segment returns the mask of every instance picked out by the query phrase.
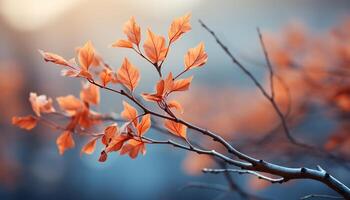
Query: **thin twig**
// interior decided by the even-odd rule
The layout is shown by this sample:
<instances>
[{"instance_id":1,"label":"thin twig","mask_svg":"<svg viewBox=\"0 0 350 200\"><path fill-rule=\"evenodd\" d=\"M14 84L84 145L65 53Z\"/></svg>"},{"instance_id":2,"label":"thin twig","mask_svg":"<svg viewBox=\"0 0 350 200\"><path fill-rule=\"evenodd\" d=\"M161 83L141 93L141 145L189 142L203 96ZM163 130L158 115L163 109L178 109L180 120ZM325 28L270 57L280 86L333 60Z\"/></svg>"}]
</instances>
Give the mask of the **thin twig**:
<instances>
[{"instance_id":1,"label":"thin twig","mask_svg":"<svg viewBox=\"0 0 350 200\"><path fill-rule=\"evenodd\" d=\"M204 168L202 171L205 173L213 173L215 174L220 173L224 173L231 172L241 174L250 174L256 176L260 179L265 180L272 183L281 183L285 182L285 179L283 178L274 178L268 177L257 172L249 170L231 169L212 169Z\"/></svg>"},{"instance_id":2,"label":"thin twig","mask_svg":"<svg viewBox=\"0 0 350 200\"><path fill-rule=\"evenodd\" d=\"M198 182L192 182L190 183L189 183L179 189L179 190L183 190L191 188L198 188L205 189L214 190L222 192L226 192L229 191L229 188L223 185L215 184L210 184Z\"/></svg>"},{"instance_id":3,"label":"thin twig","mask_svg":"<svg viewBox=\"0 0 350 200\"><path fill-rule=\"evenodd\" d=\"M199 22L205 30L206 30L213 36L217 43L231 59L233 63L237 65L253 82L257 87L263 95L270 103L274 109L276 113L280 119L284 132L291 143L295 145L303 148L309 150L309 151L319 155L324 155L329 158L338 162L339 163L345 161L344 159L340 158L335 155L317 147L297 140L293 137L289 129L285 116L282 111L281 111L274 98L271 97L250 71L245 68L242 63L238 61L234 55L230 52L227 46L223 44L214 31L213 31L205 25L203 21L199 20ZM342 165L347 168L349 167L347 166ZM270 59L267 56L266 59ZM271 61L266 61L269 62Z\"/></svg>"},{"instance_id":4,"label":"thin twig","mask_svg":"<svg viewBox=\"0 0 350 200\"><path fill-rule=\"evenodd\" d=\"M309 194L311 195L306 195L306 196L299 198L302 200L308 199L316 197L319 198L334 199L343 199L343 197L329 195L317 194Z\"/></svg>"}]
</instances>

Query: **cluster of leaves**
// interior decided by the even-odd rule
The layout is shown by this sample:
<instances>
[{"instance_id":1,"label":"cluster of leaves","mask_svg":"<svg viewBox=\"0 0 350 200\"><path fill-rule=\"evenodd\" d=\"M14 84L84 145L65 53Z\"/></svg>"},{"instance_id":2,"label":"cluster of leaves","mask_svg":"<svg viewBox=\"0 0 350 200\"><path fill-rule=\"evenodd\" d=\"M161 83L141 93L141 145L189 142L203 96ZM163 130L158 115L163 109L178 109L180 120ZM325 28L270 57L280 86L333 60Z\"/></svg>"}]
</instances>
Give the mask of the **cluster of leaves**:
<instances>
[{"instance_id":1,"label":"cluster of leaves","mask_svg":"<svg viewBox=\"0 0 350 200\"><path fill-rule=\"evenodd\" d=\"M122 154L128 154L131 158L135 158L140 154L146 154L145 144L150 142L144 136L151 127L151 112L143 107L143 113L139 114L136 108L123 100L124 109L120 114L125 123L120 126L116 123L107 125L101 133L89 133L90 128L104 123L104 115L93 110L92 107L98 105L100 101L99 89L103 88L127 97L140 106L134 92L140 81L140 71L125 57L120 67L115 71L108 65L96 51L89 40L83 47L77 49L77 59L73 58L68 60L54 53L39 50L45 61L59 65L63 67L61 75L69 77L79 77L85 79L80 94L80 99L72 95L55 98L61 111L56 111L53 105L53 100L44 95L30 94L29 100L31 104L34 115L25 116L12 118L12 123L20 128L31 130L40 122L62 132L57 139L56 143L60 154L75 146L74 135L84 135L91 138L80 152L90 154L94 152L97 141L101 141L104 146L99 161L104 162L107 158L108 153L118 151ZM175 77L171 71L166 77L162 79L162 66L170 50L171 45L185 33L191 30L190 20L191 16L188 14L174 20L171 24L168 33L168 43L163 36L157 35L148 28L146 40L143 45L144 54L140 47L141 41L141 29L132 16L125 24L123 30L127 38L118 40L112 44L112 47L118 47L132 49L154 67L159 75L155 93L142 93L141 95L144 100L154 103L169 117L164 120L164 127L172 134L186 140L186 126L178 122L174 110L183 111L181 104L175 100L167 100L171 93L189 90L193 76L182 79L178 78L191 69L203 66L206 62L208 57L204 49L204 43L188 50L184 57L184 69ZM69 119L68 123L62 126L45 118L45 114L54 114L63 116ZM120 86L120 90L111 88Z\"/></svg>"}]
</instances>

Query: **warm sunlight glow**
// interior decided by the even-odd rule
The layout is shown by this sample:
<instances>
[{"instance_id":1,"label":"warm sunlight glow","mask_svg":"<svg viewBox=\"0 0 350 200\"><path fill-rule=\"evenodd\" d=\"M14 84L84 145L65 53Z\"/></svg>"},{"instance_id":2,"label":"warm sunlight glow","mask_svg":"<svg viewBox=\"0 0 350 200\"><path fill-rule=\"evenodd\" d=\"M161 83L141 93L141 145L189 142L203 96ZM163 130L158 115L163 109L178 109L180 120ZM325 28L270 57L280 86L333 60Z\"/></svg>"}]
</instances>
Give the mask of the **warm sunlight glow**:
<instances>
[{"instance_id":1,"label":"warm sunlight glow","mask_svg":"<svg viewBox=\"0 0 350 200\"><path fill-rule=\"evenodd\" d=\"M66 11L72 8L78 4L82 0L71 0L67 1L61 0L17 0L0 0L0 12L8 23L12 26L17 29L24 30L34 30L39 28L50 22L61 15Z\"/></svg>"}]
</instances>

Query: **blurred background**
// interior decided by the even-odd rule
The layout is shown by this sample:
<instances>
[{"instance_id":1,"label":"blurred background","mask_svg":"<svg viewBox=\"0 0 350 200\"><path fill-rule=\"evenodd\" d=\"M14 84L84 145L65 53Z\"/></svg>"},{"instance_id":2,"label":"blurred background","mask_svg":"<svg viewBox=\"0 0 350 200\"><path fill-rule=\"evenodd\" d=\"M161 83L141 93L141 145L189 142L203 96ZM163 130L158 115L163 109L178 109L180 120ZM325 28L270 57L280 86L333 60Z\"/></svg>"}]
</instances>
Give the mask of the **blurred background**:
<instances>
[{"instance_id":1,"label":"blurred background","mask_svg":"<svg viewBox=\"0 0 350 200\"><path fill-rule=\"evenodd\" d=\"M127 0L0 0L0 199L204 199L216 199L221 192L195 188L179 189L191 182L200 182L227 185L225 178L221 175L200 174L200 167L214 167L213 161L166 146L148 146L146 155L133 160L126 156L111 155L106 163L98 163L99 151L90 156L79 156L80 148L85 141L78 142L76 149L66 152L64 156L59 156L55 142L58 133L44 127L38 127L28 133L10 125L12 115L24 115L31 112L28 97L30 91L54 97L70 94L78 96L81 84L79 80L59 76L59 67L43 61L37 50L41 49L70 58L74 56L76 47L83 45L87 40L91 40L97 50L115 70L126 55L141 71L142 77L138 91L152 91L158 77L153 68L130 50L110 48L110 44L117 39L125 38L122 31L123 24L133 15L141 26L144 37L146 28L151 27L155 33L165 35L172 20L187 13L192 13L192 30L174 45L164 66L165 73L172 71L181 72L183 57L187 50L204 41L209 58L206 65L189 73L195 77L189 93L178 95L185 108L185 118L221 134L243 151L277 163L295 167L304 166L315 167L320 164L350 186L349 166L345 167L335 160L329 159L289 144L281 130L275 129L279 122L273 110L248 79L234 66L208 33L198 24L198 19L203 20L262 83L268 87L267 72L256 29L261 29L277 74L285 81L276 81L276 91L278 103L285 112L291 104L289 121L295 136L304 141L308 142L348 160L350 153L349 119L350 105L349 73L350 55L350 2L346 0L311 0L307 1L247 0L225 0L221 1L199 0ZM335 194L323 185L310 181L295 181L280 185L271 185L245 175L232 175L235 182L243 191L271 199L297 199L311 193ZM120 112L122 99L101 90L102 102L97 110L103 112ZM234 191L219 197L225 199L237 199L245 197ZM286 93L285 84L289 87L290 95ZM193 140L197 141L195 134L191 134Z\"/></svg>"}]
</instances>

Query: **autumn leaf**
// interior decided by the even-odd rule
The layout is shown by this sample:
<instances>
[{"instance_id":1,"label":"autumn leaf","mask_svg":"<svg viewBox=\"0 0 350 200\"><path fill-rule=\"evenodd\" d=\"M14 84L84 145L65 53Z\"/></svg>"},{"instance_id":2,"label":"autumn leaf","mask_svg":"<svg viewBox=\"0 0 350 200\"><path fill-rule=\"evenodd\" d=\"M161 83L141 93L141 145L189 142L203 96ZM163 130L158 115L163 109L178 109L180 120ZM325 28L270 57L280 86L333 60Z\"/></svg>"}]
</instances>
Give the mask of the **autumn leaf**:
<instances>
[{"instance_id":1,"label":"autumn leaf","mask_svg":"<svg viewBox=\"0 0 350 200\"><path fill-rule=\"evenodd\" d=\"M169 101L168 104L167 102L168 108L173 108L181 112L182 114L184 110L183 109L180 103L174 100L171 100L173 101Z\"/></svg>"},{"instance_id":2,"label":"autumn leaf","mask_svg":"<svg viewBox=\"0 0 350 200\"><path fill-rule=\"evenodd\" d=\"M164 124L166 129L173 134L183 138L186 138L186 133L187 127L184 125L180 123L174 122L176 121L168 120L166 119Z\"/></svg>"},{"instance_id":3,"label":"autumn leaf","mask_svg":"<svg viewBox=\"0 0 350 200\"><path fill-rule=\"evenodd\" d=\"M91 42L92 41L87 41L84 46L78 50L78 56L79 62L83 71L88 71L89 68L94 61L95 57L95 51L93 46Z\"/></svg>"},{"instance_id":4,"label":"autumn leaf","mask_svg":"<svg viewBox=\"0 0 350 200\"><path fill-rule=\"evenodd\" d=\"M134 107L127 103L128 102L123 101L124 110L121 113L121 117L126 120L132 122L135 126L136 128L138 124L138 120L137 116L138 112L137 111Z\"/></svg>"},{"instance_id":5,"label":"autumn leaf","mask_svg":"<svg viewBox=\"0 0 350 200\"><path fill-rule=\"evenodd\" d=\"M193 78L193 76L190 77L185 79L181 79L174 81L173 85L170 92L180 91L184 91L188 90L190 85Z\"/></svg>"},{"instance_id":6,"label":"autumn leaf","mask_svg":"<svg viewBox=\"0 0 350 200\"><path fill-rule=\"evenodd\" d=\"M136 67L131 64L127 58L124 58L124 60L121 67L119 69L117 73L118 79L123 85L127 87L130 91L134 91L138 84L140 79L139 71Z\"/></svg>"},{"instance_id":7,"label":"autumn leaf","mask_svg":"<svg viewBox=\"0 0 350 200\"><path fill-rule=\"evenodd\" d=\"M63 155L66 150L74 147L75 145L75 143L72 136L72 132L68 131L65 131L57 138L56 142L57 148L58 146L59 154L62 155Z\"/></svg>"},{"instance_id":8,"label":"autumn leaf","mask_svg":"<svg viewBox=\"0 0 350 200\"><path fill-rule=\"evenodd\" d=\"M141 34L140 27L136 22L134 17L131 17L124 25L123 29L124 35L125 33L129 41L133 43L138 46L140 42L141 38Z\"/></svg>"},{"instance_id":9,"label":"autumn leaf","mask_svg":"<svg viewBox=\"0 0 350 200\"><path fill-rule=\"evenodd\" d=\"M104 151L102 151L98 160L100 162L105 162L106 161L108 156L106 152Z\"/></svg>"},{"instance_id":10,"label":"autumn leaf","mask_svg":"<svg viewBox=\"0 0 350 200\"><path fill-rule=\"evenodd\" d=\"M106 87L110 82L115 83L119 83L119 79L118 81L116 74L111 70L107 68L106 68L102 70L99 75L100 78L103 86Z\"/></svg>"},{"instance_id":11,"label":"autumn leaf","mask_svg":"<svg viewBox=\"0 0 350 200\"><path fill-rule=\"evenodd\" d=\"M29 96L29 100L31 104L32 108L34 112L37 116L41 116L41 113L48 113L55 112L55 110L53 106L52 105L52 99L47 97L46 95L41 95L37 96L37 94L31 92Z\"/></svg>"},{"instance_id":12,"label":"autumn leaf","mask_svg":"<svg viewBox=\"0 0 350 200\"><path fill-rule=\"evenodd\" d=\"M166 91L165 90L165 82L164 80L160 80L160 82L159 80L156 86L156 93L154 94L144 93L140 95L147 101L149 101L158 102L162 100Z\"/></svg>"},{"instance_id":13,"label":"autumn leaf","mask_svg":"<svg viewBox=\"0 0 350 200\"><path fill-rule=\"evenodd\" d=\"M127 154L133 159L135 159L138 155L140 153L144 155L146 154L145 144L143 142L139 141L132 139L134 140L130 140L128 144L125 144L122 148L120 152L121 155Z\"/></svg>"},{"instance_id":14,"label":"autumn leaf","mask_svg":"<svg viewBox=\"0 0 350 200\"><path fill-rule=\"evenodd\" d=\"M88 103L98 105L100 101L100 96L99 87L93 84L86 82L83 86L81 91L80 94L80 99L85 102Z\"/></svg>"},{"instance_id":15,"label":"autumn leaf","mask_svg":"<svg viewBox=\"0 0 350 200\"><path fill-rule=\"evenodd\" d=\"M78 111L80 111L83 107L83 105L81 101L77 98L72 95L66 95L68 96L61 97L57 97L56 99L61 109L68 113L68 114L73 115Z\"/></svg>"},{"instance_id":16,"label":"autumn leaf","mask_svg":"<svg viewBox=\"0 0 350 200\"><path fill-rule=\"evenodd\" d=\"M131 42L127 40L120 39L116 41L112 44L112 47L116 47L129 48L133 48L133 46L132 42Z\"/></svg>"},{"instance_id":17,"label":"autumn leaf","mask_svg":"<svg viewBox=\"0 0 350 200\"><path fill-rule=\"evenodd\" d=\"M208 57L205 51L204 50L204 44L201 42L199 45L194 48L189 49L184 58L185 70L187 70L204 65L207 61Z\"/></svg>"},{"instance_id":18,"label":"autumn leaf","mask_svg":"<svg viewBox=\"0 0 350 200\"><path fill-rule=\"evenodd\" d=\"M165 80L162 79L157 82L156 89L156 93L152 94L146 93L141 94L141 95L146 101L157 102L162 101L168 93L172 90L174 83L173 77L171 71Z\"/></svg>"},{"instance_id":19,"label":"autumn leaf","mask_svg":"<svg viewBox=\"0 0 350 200\"><path fill-rule=\"evenodd\" d=\"M61 72L61 76L72 77L78 77L80 72L79 70L71 69L62 69Z\"/></svg>"},{"instance_id":20,"label":"autumn leaf","mask_svg":"<svg viewBox=\"0 0 350 200\"><path fill-rule=\"evenodd\" d=\"M143 135L150 129L151 125L151 121L150 114L147 114L143 116L141 121L140 122L137 126L136 129L137 127L138 135L141 137Z\"/></svg>"},{"instance_id":21,"label":"autumn leaf","mask_svg":"<svg viewBox=\"0 0 350 200\"><path fill-rule=\"evenodd\" d=\"M85 145L84 146L81 151L81 153L84 153L89 155L93 153L95 149L97 140L99 138L94 138L91 140Z\"/></svg>"},{"instance_id":22,"label":"autumn leaf","mask_svg":"<svg viewBox=\"0 0 350 200\"><path fill-rule=\"evenodd\" d=\"M12 124L18 126L18 127L26 130L30 130L34 128L37 125L38 119L31 115L28 116L20 117L12 117Z\"/></svg>"},{"instance_id":23,"label":"autumn leaf","mask_svg":"<svg viewBox=\"0 0 350 200\"><path fill-rule=\"evenodd\" d=\"M159 36L155 34L149 29L147 31L147 38L143 46L146 54L152 63L157 63L164 60L165 58L166 53L167 49L165 45L165 39L163 36Z\"/></svg>"},{"instance_id":24,"label":"autumn leaf","mask_svg":"<svg viewBox=\"0 0 350 200\"><path fill-rule=\"evenodd\" d=\"M102 138L102 143L107 146L111 141L113 137L117 134L118 130L118 126L115 122L114 124L107 126L104 130L104 134Z\"/></svg>"},{"instance_id":25,"label":"autumn leaf","mask_svg":"<svg viewBox=\"0 0 350 200\"><path fill-rule=\"evenodd\" d=\"M168 32L169 41L174 42L178 39L185 33L191 30L190 20L191 16L191 14L187 14L183 16L176 19L172 22Z\"/></svg>"},{"instance_id":26,"label":"autumn leaf","mask_svg":"<svg viewBox=\"0 0 350 200\"><path fill-rule=\"evenodd\" d=\"M105 151L108 152L119 151L121 149L125 142L126 142L132 138L128 135L122 134L120 134L116 136L112 138L112 139Z\"/></svg>"},{"instance_id":27,"label":"autumn leaf","mask_svg":"<svg viewBox=\"0 0 350 200\"><path fill-rule=\"evenodd\" d=\"M82 68L77 75L77 77L81 77L91 80L93 80L93 78L89 71L85 70L87 69Z\"/></svg>"},{"instance_id":28,"label":"autumn leaf","mask_svg":"<svg viewBox=\"0 0 350 200\"><path fill-rule=\"evenodd\" d=\"M62 57L56 54L48 52L45 52L41 50L38 50L39 52L42 56L46 62L50 62L60 65L67 66L71 67L71 64L66 60Z\"/></svg>"}]
</instances>

